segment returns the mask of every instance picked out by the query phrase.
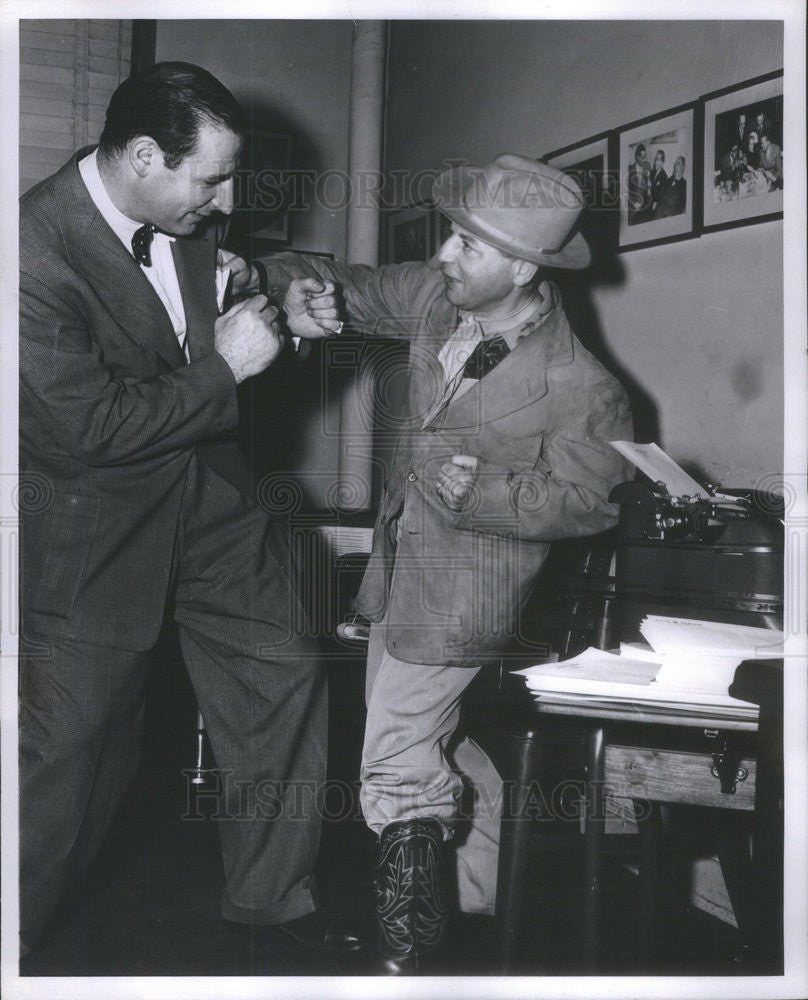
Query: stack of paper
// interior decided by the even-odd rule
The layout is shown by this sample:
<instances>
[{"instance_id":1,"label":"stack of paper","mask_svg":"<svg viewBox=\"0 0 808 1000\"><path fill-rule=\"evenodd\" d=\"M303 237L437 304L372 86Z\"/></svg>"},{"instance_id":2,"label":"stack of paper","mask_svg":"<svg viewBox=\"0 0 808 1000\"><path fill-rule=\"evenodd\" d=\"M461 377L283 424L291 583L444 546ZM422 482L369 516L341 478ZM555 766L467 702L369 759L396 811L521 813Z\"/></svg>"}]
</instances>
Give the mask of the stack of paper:
<instances>
[{"instance_id":1,"label":"stack of paper","mask_svg":"<svg viewBox=\"0 0 808 1000\"><path fill-rule=\"evenodd\" d=\"M630 656L624 656L596 649L590 647L576 657L556 663L535 665L515 672L524 676L528 688L535 692L546 691L609 697L620 696L623 700L633 697L649 697L660 668L659 663L651 660L643 661Z\"/></svg>"},{"instance_id":2,"label":"stack of paper","mask_svg":"<svg viewBox=\"0 0 808 1000\"><path fill-rule=\"evenodd\" d=\"M540 664L518 671L535 697L540 700L567 703L586 702L612 706L629 704L691 710L701 714L715 713L754 717L758 710L753 704L731 697L728 692L738 664L748 659L776 657L782 648L782 633L771 630L695 620L648 615L643 622L640 630L653 649L639 644L622 644L618 654L590 648L578 656L558 663Z\"/></svg>"},{"instance_id":3,"label":"stack of paper","mask_svg":"<svg viewBox=\"0 0 808 1000\"><path fill-rule=\"evenodd\" d=\"M648 641L661 665L657 680L658 684L707 692L725 693L733 681L737 665L746 660L782 656L783 635L780 631L717 622L652 615L647 615L640 626L641 635Z\"/></svg>"}]
</instances>

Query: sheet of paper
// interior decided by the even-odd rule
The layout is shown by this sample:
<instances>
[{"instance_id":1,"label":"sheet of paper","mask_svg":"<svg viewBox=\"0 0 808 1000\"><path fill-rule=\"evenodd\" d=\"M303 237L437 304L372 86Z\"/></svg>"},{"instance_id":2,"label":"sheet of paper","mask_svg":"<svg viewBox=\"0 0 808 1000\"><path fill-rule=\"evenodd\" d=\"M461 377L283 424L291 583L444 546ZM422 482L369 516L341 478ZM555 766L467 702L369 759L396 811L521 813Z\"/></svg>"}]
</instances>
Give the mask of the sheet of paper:
<instances>
[{"instance_id":1,"label":"sheet of paper","mask_svg":"<svg viewBox=\"0 0 808 1000\"><path fill-rule=\"evenodd\" d=\"M644 444L618 440L608 442L616 450L635 465L654 482L662 481L671 496L679 497L686 496L693 497L700 496L704 498L710 495L706 488L689 476L685 471L654 443Z\"/></svg>"}]
</instances>

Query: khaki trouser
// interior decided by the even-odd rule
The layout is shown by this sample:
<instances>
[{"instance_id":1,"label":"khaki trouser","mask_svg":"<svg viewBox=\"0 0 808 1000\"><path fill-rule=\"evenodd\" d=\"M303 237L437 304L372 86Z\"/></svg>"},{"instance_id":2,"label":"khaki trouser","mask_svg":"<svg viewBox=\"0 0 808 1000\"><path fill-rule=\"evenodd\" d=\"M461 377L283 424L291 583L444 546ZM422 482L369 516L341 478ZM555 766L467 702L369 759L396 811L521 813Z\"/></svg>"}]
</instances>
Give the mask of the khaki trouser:
<instances>
[{"instance_id":1,"label":"khaki trouser","mask_svg":"<svg viewBox=\"0 0 808 1000\"><path fill-rule=\"evenodd\" d=\"M456 865L458 901L462 911L494 914L502 788L499 774L481 748L469 738L454 736L459 719L461 695L480 669L414 664L398 660L385 649L385 624L372 625L368 653L366 697L368 711L361 774L361 805L369 828L378 834L390 822L419 817L433 817L443 823L446 840L452 839Z\"/></svg>"}]
</instances>

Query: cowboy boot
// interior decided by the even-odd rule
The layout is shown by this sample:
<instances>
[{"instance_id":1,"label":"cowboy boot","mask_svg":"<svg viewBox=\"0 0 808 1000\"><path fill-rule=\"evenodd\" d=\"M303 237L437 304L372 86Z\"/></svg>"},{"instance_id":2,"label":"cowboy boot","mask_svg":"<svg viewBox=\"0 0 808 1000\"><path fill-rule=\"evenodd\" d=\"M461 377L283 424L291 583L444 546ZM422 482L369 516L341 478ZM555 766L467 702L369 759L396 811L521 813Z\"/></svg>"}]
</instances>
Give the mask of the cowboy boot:
<instances>
[{"instance_id":1,"label":"cowboy boot","mask_svg":"<svg viewBox=\"0 0 808 1000\"><path fill-rule=\"evenodd\" d=\"M448 911L441 869L443 849L443 827L435 818L416 818L388 824L381 833L379 841L379 859L376 875L376 897L380 955L382 973L390 975L410 975L419 973L423 958L437 950L445 937L448 918Z\"/></svg>"}]
</instances>

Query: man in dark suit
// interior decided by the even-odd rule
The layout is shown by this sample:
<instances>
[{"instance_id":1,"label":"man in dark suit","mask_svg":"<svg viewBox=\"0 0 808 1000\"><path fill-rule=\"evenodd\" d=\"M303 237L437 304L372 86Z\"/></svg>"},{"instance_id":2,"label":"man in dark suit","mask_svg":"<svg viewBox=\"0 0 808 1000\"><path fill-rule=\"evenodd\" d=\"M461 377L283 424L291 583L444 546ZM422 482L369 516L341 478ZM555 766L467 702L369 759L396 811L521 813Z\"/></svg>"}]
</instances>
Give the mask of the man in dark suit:
<instances>
[{"instance_id":1,"label":"man in dark suit","mask_svg":"<svg viewBox=\"0 0 808 1000\"><path fill-rule=\"evenodd\" d=\"M687 203L687 183L684 173L686 164L684 156L677 156L674 162L673 172L662 192L654 217L658 219L673 216L684 213Z\"/></svg>"},{"instance_id":2,"label":"man in dark suit","mask_svg":"<svg viewBox=\"0 0 808 1000\"><path fill-rule=\"evenodd\" d=\"M655 155L650 179L651 183L651 211L655 210L661 198L664 189L668 180L668 176L664 166L665 160L665 153L663 149L658 149Z\"/></svg>"},{"instance_id":3,"label":"man in dark suit","mask_svg":"<svg viewBox=\"0 0 808 1000\"><path fill-rule=\"evenodd\" d=\"M758 107L751 125L747 134L747 154L749 165L757 170L760 166L761 146L761 137L764 133L771 139L774 135L772 122L770 117L765 111L763 107Z\"/></svg>"},{"instance_id":4,"label":"man in dark suit","mask_svg":"<svg viewBox=\"0 0 808 1000\"><path fill-rule=\"evenodd\" d=\"M635 162L629 166L628 175L627 202L628 224L632 225L645 221L645 214L651 203L651 194L650 165L647 159L645 143L638 143L635 150Z\"/></svg>"},{"instance_id":5,"label":"man in dark suit","mask_svg":"<svg viewBox=\"0 0 808 1000\"><path fill-rule=\"evenodd\" d=\"M210 73L188 64L164 62L123 83L113 95L98 149L84 150L22 198L20 213L20 476L42 486L42 502L23 511L21 585L20 858L21 948L27 951L40 936L65 888L92 861L137 766L144 683L151 652L167 616L173 616L218 767L222 792L219 816L226 879L220 912L229 922L276 925L311 947L355 948L357 940L336 930L319 907L313 872L321 820L295 796L325 780L326 696L320 663L293 585L293 567L286 532L250 500L250 472L234 442L237 419L236 385L269 365L283 346L277 311L261 293L217 316L217 296L231 278L238 293L254 279L242 261L218 250L214 220L233 211L233 177L242 146L243 115L233 96ZM291 286L285 304L292 334L308 289L305 282ZM320 312L325 330L335 328L327 310Z\"/></svg>"},{"instance_id":6,"label":"man in dark suit","mask_svg":"<svg viewBox=\"0 0 808 1000\"><path fill-rule=\"evenodd\" d=\"M748 145L748 139L751 128L747 120L747 115L745 111L739 111L736 117L732 118L726 124L722 138L722 148L724 153L731 151L733 147L737 146L745 150Z\"/></svg>"}]
</instances>

